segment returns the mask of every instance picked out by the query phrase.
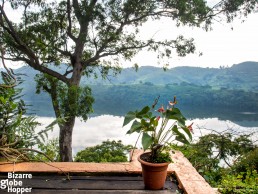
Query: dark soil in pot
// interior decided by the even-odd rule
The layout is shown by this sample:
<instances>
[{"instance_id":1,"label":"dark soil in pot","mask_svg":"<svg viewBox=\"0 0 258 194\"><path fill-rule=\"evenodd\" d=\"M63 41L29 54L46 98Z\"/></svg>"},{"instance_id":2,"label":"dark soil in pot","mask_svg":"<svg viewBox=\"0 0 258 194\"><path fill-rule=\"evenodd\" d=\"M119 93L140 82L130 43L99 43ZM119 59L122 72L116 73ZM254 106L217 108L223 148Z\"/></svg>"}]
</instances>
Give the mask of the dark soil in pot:
<instances>
[{"instance_id":1,"label":"dark soil in pot","mask_svg":"<svg viewBox=\"0 0 258 194\"><path fill-rule=\"evenodd\" d=\"M140 156L140 159L145 161L148 162L152 163L151 160L151 152L147 152L149 153L145 153Z\"/></svg>"}]
</instances>

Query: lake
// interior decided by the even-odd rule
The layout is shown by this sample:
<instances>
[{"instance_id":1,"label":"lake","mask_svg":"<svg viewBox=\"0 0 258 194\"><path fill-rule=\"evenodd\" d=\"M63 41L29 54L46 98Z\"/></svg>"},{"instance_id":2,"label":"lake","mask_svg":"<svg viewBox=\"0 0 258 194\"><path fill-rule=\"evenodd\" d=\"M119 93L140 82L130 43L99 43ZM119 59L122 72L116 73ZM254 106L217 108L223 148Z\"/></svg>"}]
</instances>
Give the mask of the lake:
<instances>
[{"instance_id":1,"label":"lake","mask_svg":"<svg viewBox=\"0 0 258 194\"><path fill-rule=\"evenodd\" d=\"M93 146L102 142L108 139L111 140L121 140L125 144L129 144L133 145L138 137L137 134L130 135L126 135L127 130L129 129L129 126L122 128L123 121L124 117L120 116L108 115L102 115L90 117L87 122L83 122L77 117L76 121L73 134L73 156L79 151L89 146ZM251 119L244 119L235 121L227 120L222 120L218 117L204 118L193 118L186 121L187 126L193 122L193 126L194 132L193 136L195 142L201 135L209 134L213 130L219 132L225 132L225 130L229 130L235 134L244 133L254 133L253 138L254 142L258 140L257 136L258 128L258 118L254 117L254 113L257 117L257 113L248 112L244 112L242 118L253 118ZM42 128L55 119L52 117L38 117L38 121L43 124ZM49 138L58 137L59 131L57 125L52 132L49 132ZM136 147L140 147L139 143Z\"/></svg>"}]
</instances>

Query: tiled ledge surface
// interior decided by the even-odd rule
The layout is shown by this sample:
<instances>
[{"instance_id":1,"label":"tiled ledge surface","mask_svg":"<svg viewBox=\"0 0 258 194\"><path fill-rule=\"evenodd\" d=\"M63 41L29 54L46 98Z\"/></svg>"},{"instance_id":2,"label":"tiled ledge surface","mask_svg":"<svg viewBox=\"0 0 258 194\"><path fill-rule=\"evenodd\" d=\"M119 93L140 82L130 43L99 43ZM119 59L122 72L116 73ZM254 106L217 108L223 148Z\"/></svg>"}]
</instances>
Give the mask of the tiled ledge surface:
<instances>
[{"instance_id":1,"label":"tiled ledge surface","mask_svg":"<svg viewBox=\"0 0 258 194\"><path fill-rule=\"evenodd\" d=\"M28 172L35 173L39 172L43 173L47 172L52 173L60 173L64 172L77 173L128 173L141 174L141 166L137 159L137 157L144 151L140 150L135 150L133 155L132 162L118 163L88 163L66 162L53 162L49 163L37 162L33 162L15 163L17 164L9 163L0 163L0 172ZM168 168L168 173L173 173L176 175L179 182L179 186L184 190L186 194L216 194L215 190L210 186L191 164L183 155L181 152L176 151L176 152L172 157L174 163L171 163Z\"/></svg>"}]
</instances>

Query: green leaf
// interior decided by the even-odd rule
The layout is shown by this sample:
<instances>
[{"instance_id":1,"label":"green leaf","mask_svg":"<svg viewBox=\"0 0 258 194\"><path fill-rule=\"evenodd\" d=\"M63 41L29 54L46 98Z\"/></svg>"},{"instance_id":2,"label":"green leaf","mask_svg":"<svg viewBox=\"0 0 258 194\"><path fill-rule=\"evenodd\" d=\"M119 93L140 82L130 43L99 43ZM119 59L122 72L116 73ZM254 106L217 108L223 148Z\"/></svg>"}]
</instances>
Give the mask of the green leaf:
<instances>
[{"instance_id":1,"label":"green leaf","mask_svg":"<svg viewBox=\"0 0 258 194\"><path fill-rule=\"evenodd\" d=\"M123 127L129 123L136 118L136 113L131 111L127 113L124 119L123 126Z\"/></svg>"},{"instance_id":2,"label":"green leaf","mask_svg":"<svg viewBox=\"0 0 258 194\"><path fill-rule=\"evenodd\" d=\"M150 109L150 107L149 106L145 106L141 111L136 114L137 119L138 118L142 118L143 116L144 115L148 113Z\"/></svg>"},{"instance_id":3,"label":"green leaf","mask_svg":"<svg viewBox=\"0 0 258 194\"><path fill-rule=\"evenodd\" d=\"M155 118L153 121L153 124L156 128L158 125L158 120Z\"/></svg>"},{"instance_id":4,"label":"green leaf","mask_svg":"<svg viewBox=\"0 0 258 194\"><path fill-rule=\"evenodd\" d=\"M177 125L173 126L172 130L176 136L176 138L175 139L180 142L185 144L189 144L189 142L183 133L181 133L178 129Z\"/></svg>"},{"instance_id":5,"label":"green leaf","mask_svg":"<svg viewBox=\"0 0 258 194\"><path fill-rule=\"evenodd\" d=\"M190 139L191 141L192 139L192 135L190 131L187 127L180 127L183 129Z\"/></svg>"},{"instance_id":6,"label":"green leaf","mask_svg":"<svg viewBox=\"0 0 258 194\"><path fill-rule=\"evenodd\" d=\"M185 125L185 122L186 118L182 115L181 111L177 108L173 108L172 110L167 110L166 113L166 118L171 119L177 120L179 122L183 125Z\"/></svg>"},{"instance_id":7,"label":"green leaf","mask_svg":"<svg viewBox=\"0 0 258 194\"><path fill-rule=\"evenodd\" d=\"M185 144L189 144L189 142L185 137L184 135L179 135L181 136L176 136L176 138L175 139L180 142Z\"/></svg>"},{"instance_id":8,"label":"green leaf","mask_svg":"<svg viewBox=\"0 0 258 194\"><path fill-rule=\"evenodd\" d=\"M6 99L2 96L0 96L0 101L4 104L6 104Z\"/></svg>"},{"instance_id":9,"label":"green leaf","mask_svg":"<svg viewBox=\"0 0 258 194\"><path fill-rule=\"evenodd\" d=\"M149 134L144 132L142 136L142 145L144 150L148 149L151 145L153 141L153 139Z\"/></svg>"},{"instance_id":10,"label":"green leaf","mask_svg":"<svg viewBox=\"0 0 258 194\"><path fill-rule=\"evenodd\" d=\"M130 134L134 132L139 132L140 131L139 128L140 130L142 126L141 123L135 120L132 125L129 131L127 131L127 134Z\"/></svg>"},{"instance_id":11,"label":"green leaf","mask_svg":"<svg viewBox=\"0 0 258 194\"><path fill-rule=\"evenodd\" d=\"M152 112L148 112L141 117L146 118L148 119L152 117Z\"/></svg>"},{"instance_id":12,"label":"green leaf","mask_svg":"<svg viewBox=\"0 0 258 194\"><path fill-rule=\"evenodd\" d=\"M178 125L183 129L190 139L191 141L192 139L192 135L190 131L185 125L186 124L184 124L180 122L178 122Z\"/></svg>"},{"instance_id":13,"label":"green leaf","mask_svg":"<svg viewBox=\"0 0 258 194\"><path fill-rule=\"evenodd\" d=\"M64 124L64 123L66 120L66 118L58 118L56 119L52 122L46 127L47 131L48 129L51 130L52 130L55 125L58 124Z\"/></svg>"},{"instance_id":14,"label":"green leaf","mask_svg":"<svg viewBox=\"0 0 258 194\"><path fill-rule=\"evenodd\" d=\"M17 104L13 103L10 104L12 110L16 109L17 108Z\"/></svg>"}]
</instances>

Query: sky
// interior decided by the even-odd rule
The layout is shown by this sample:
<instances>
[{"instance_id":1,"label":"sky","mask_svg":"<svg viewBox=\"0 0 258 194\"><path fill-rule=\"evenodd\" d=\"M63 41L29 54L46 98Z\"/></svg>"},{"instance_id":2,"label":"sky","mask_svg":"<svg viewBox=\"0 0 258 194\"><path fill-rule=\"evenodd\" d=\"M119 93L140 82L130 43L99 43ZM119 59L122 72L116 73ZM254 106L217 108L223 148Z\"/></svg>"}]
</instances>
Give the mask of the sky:
<instances>
[{"instance_id":1,"label":"sky","mask_svg":"<svg viewBox=\"0 0 258 194\"><path fill-rule=\"evenodd\" d=\"M232 23L229 24L225 22L222 23L216 22L212 25L213 30L209 31L208 32L200 28L180 27L176 28L174 22L165 19L155 22L149 22L144 25L142 31L142 36L153 36L155 33L155 37L174 38L180 34L184 35L187 38L194 38L196 47L196 53L188 55L185 57L172 56L168 61L164 61L169 63L169 67L182 66L214 67L218 68L221 66L227 67L246 61L258 61L258 13L249 15L243 23L241 19L237 19ZM157 59L155 54L150 52L142 52L133 59L131 63L136 63L140 66L144 65L157 65ZM203 52L203 56L199 56L199 52ZM128 61L127 65L131 64ZM163 65L161 61L161 65Z\"/></svg>"},{"instance_id":2,"label":"sky","mask_svg":"<svg viewBox=\"0 0 258 194\"><path fill-rule=\"evenodd\" d=\"M184 35L185 38L194 38L196 47L196 53L188 55L185 57L179 57L175 54L169 59L165 61L158 61L155 53L144 51L141 52L134 57L132 61L123 61L123 67L130 67L136 63L140 66L157 66L162 67L163 65L168 63L170 68L179 66L213 67L218 68L222 66L227 67L246 61L258 61L258 13L252 13L242 23L242 19L235 19L233 23L228 24L225 22L215 22L212 26L213 30L209 31L208 32L200 28L184 27L176 27L175 22L169 19L163 19L154 22L152 21L145 23L141 29L140 38L152 37L155 33L155 38L162 39L174 39L179 35ZM9 13L13 21L20 17L18 12L14 13L9 11ZM209 5L214 5L218 0L208 0ZM16 63L8 63L12 68L19 67ZM203 56L199 56L199 52L203 52Z\"/></svg>"}]
</instances>

